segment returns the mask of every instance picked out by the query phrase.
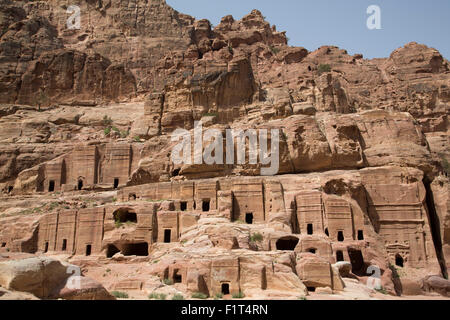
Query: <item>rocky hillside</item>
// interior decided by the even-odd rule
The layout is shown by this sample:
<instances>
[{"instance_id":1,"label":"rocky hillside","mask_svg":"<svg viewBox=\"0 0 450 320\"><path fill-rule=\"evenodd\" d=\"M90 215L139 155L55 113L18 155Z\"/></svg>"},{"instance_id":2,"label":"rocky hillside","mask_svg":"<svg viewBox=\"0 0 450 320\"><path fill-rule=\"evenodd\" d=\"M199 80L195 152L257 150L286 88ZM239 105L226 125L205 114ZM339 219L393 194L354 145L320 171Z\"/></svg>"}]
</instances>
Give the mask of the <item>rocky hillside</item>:
<instances>
[{"instance_id":1,"label":"rocky hillside","mask_svg":"<svg viewBox=\"0 0 450 320\"><path fill-rule=\"evenodd\" d=\"M367 288L369 266L381 269L382 292L400 295L446 293L448 270L450 263L449 148L450 64L436 49L410 42L384 59L364 59L363 54L350 55L343 49L326 45L310 53L306 48L289 46L287 37L255 10L238 20L226 15L217 26L175 11L162 0L79 0L73 3L80 8L80 29L70 29L67 0L23 1L0 0L0 253L5 260L14 259L14 252L51 255L81 267L81 271L111 290L129 291L138 299L151 294L224 296L244 294L250 297L289 298L320 293L365 298L384 296ZM181 128L193 133L195 121L224 135L227 129L280 129L279 168L276 176L262 177L261 164L174 164L171 160L174 130ZM204 141L201 152L210 146Z\"/></svg>"}]
</instances>

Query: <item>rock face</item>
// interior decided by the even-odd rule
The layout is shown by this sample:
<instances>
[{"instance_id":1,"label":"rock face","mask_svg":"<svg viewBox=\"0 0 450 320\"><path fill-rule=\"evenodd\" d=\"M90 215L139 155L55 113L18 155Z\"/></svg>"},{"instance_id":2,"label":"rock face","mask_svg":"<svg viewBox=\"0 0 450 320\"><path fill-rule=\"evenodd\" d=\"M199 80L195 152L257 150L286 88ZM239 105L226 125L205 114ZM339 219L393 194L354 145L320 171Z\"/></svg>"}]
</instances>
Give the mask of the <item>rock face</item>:
<instances>
[{"instance_id":1,"label":"rock face","mask_svg":"<svg viewBox=\"0 0 450 320\"><path fill-rule=\"evenodd\" d=\"M31 293L39 298L90 299L94 297L97 299L113 299L101 285L95 281L80 276L72 277L70 272L77 272L81 274L79 267L71 265L64 265L60 261L44 257L38 257L19 260L13 260L4 262L0 262L0 269L1 273L0 280L0 285L8 290ZM79 283L81 285L74 286Z\"/></svg>"},{"instance_id":2,"label":"rock face","mask_svg":"<svg viewBox=\"0 0 450 320\"><path fill-rule=\"evenodd\" d=\"M0 295L21 298L20 292L29 292L39 298L88 299L112 299L107 290L135 291L145 296L162 291L169 294L246 295L251 297L281 299L343 292L345 285L341 277L369 285L375 281L391 294L418 294L435 290L446 295L441 279L427 278L430 274L447 276L450 261L449 150L448 120L450 96L450 64L437 50L412 42L394 51L389 58L368 60L360 54L352 56L338 47L324 46L312 52L300 47L288 47L286 33L277 31L257 9L238 20L226 15L217 26L175 11L163 1L80 1L80 28L67 28L71 10L63 0L22 1L0 0L0 174L0 253L17 252L62 257L91 277L68 278L65 264L40 256L28 260L0 259L2 286L11 291ZM261 164L264 151L252 162L250 136L241 146L246 156L245 161L224 161L212 147L227 146L227 133L250 130L259 136L267 131L267 148L279 141L277 150L278 163L274 175L266 176L267 163ZM209 152L217 162L174 163L172 156L179 140L173 134L181 129L191 138L185 147L193 147L190 159ZM204 130L213 129L215 140L203 135L199 145L194 138L200 124ZM231 144L231 152L238 153L238 139ZM59 274L47 282L48 272ZM81 285L71 290L73 280Z\"/></svg>"}]
</instances>

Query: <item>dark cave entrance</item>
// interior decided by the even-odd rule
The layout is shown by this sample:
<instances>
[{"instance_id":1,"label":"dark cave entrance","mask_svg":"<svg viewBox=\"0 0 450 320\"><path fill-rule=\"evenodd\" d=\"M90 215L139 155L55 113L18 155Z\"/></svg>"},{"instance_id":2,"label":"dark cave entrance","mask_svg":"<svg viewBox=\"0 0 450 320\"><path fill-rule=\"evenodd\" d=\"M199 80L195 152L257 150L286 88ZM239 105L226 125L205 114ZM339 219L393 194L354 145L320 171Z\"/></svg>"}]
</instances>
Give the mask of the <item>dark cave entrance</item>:
<instances>
[{"instance_id":1,"label":"dark cave entrance","mask_svg":"<svg viewBox=\"0 0 450 320\"><path fill-rule=\"evenodd\" d=\"M404 267L404 260L400 254L397 254L395 257L395 262L396 266L403 267Z\"/></svg>"},{"instance_id":2,"label":"dark cave entrance","mask_svg":"<svg viewBox=\"0 0 450 320\"><path fill-rule=\"evenodd\" d=\"M365 265L363 256L361 250L349 249L348 252L351 264L352 264L352 272L357 275L364 275L365 272L364 267Z\"/></svg>"},{"instance_id":3,"label":"dark cave entrance","mask_svg":"<svg viewBox=\"0 0 450 320\"><path fill-rule=\"evenodd\" d=\"M119 186L119 178L115 178L114 181L114 189L117 189Z\"/></svg>"},{"instance_id":4,"label":"dark cave entrance","mask_svg":"<svg viewBox=\"0 0 450 320\"><path fill-rule=\"evenodd\" d=\"M253 224L253 213L246 213L245 220L247 224Z\"/></svg>"},{"instance_id":5,"label":"dark cave entrance","mask_svg":"<svg viewBox=\"0 0 450 320\"><path fill-rule=\"evenodd\" d=\"M125 256L148 256L148 243L144 242L140 243L136 243L126 244L122 245L122 248L121 253Z\"/></svg>"},{"instance_id":6,"label":"dark cave entrance","mask_svg":"<svg viewBox=\"0 0 450 320\"><path fill-rule=\"evenodd\" d=\"M308 224L307 227L307 234L309 235L313 235L313 224Z\"/></svg>"},{"instance_id":7,"label":"dark cave entrance","mask_svg":"<svg viewBox=\"0 0 450 320\"><path fill-rule=\"evenodd\" d=\"M55 182L54 180L50 180L49 182L49 186L48 191L50 192L54 192L55 188Z\"/></svg>"},{"instance_id":8,"label":"dark cave entrance","mask_svg":"<svg viewBox=\"0 0 450 320\"><path fill-rule=\"evenodd\" d=\"M339 242L343 242L344 240L344 235L343 231L338 231L337 239Z\"/></svg>"},{"instance_id":9,"label":"dark cave entrance","mask_svg":"<svg viewBox=\"0 0 450 320\"><path fill-rule=\"evenodd\" d=\"M182 275L180 274L178 269L177 268L174 272L173 278L173 282L176 283L182 283Z\"/></svg>"},{"instance_id":10,"label":"dark cave entrance","mask_svg":"<svg viewBox=\"0 0 450 320\"><path fill-rule=\"evenodd\" d=\"M221 287L221 291L223 295L229 295L230 293L230 288L229 283L222 283Z\"/></svg>"},{"instance_id":11,"label":"dark cave entrance","mask_svg":"<svg viewBox=\"0 0 450 320\"><path fill-rule=\"evenodd\" d=\"M343 251L339 250L336 253L336 260L337 262L344 261L344 258Z\"/></svg>"},{"instance_id":12,"label":"dark cave entrance","mask_svg":"<svg viewBox=\"0 0 450 320\"><path fill-rule=\"evenodd\" d=\"M358 237L357 235L358 240L364 240L364 237L363 230L358 230Z\"/></svg>"},{"instance_id":13,"label":"dark cave entrance","mask_svg":"<svg viewBox=\"0 0 450 320\"><path fill-rule=\"evenodd\" d=\"M113 215L115 222L126 223L126 222L137 223L137 217L136 213L131 211L128 209L117 209L113 214Z\"/></svg>"},{"instance_id":14,"label":"dark cave entrance","mask_svg":"<svg viewBox=\"0 0 450 320\"><path fill-rule=\"evenodd\" d=\"M91 254L92 249L92 245L88 244L90 245L86 245L86 250L85 254L86 256L90 256Z\"/></svg>"},{"instance_id":15,"label":"dark cave entrance","mask_svg":"<svg viewBox=\"0 0 450 320\"><path fill-rule=\"evenodd\" d=\"M208 199L204 200L202 202L202 211L205 212L209 212L210 210L210 200Z\"/></svg>"},{"instance_id":16,"label":"dark cave entrance","mask_svg":"<svg viewBox=\"0 0 450 320\"><path fill-rule=\"evenodd\" d=\"M426 190L426 196L427 214L430 226L431 233L436 253L436 256L441 269L441 273L445 279L448 279L447 267L442 248L442 244L440 226L441 222L435 208L433 192L431 186L431 181L426 177L422 180Z\"/></svg>"},{"instance_id":17,"label":"dark cave entrance","mask_svg":"<svg viewBox=\"0 0 450 320\"><path fill-rule=\"evenodd\" d=\"M78 182L78 183L77 187L79 191L83 189L83 180L79 179Z\"/></svg>"},{"instance_id":18,"label":"dark cave entrance","mask_svg":"<svg viewBox=\"0 0 450 320\"><path fill-rule=\"evenodd\" d=\"M170 243L171 241L171 229L168 229L164 230L164 243Z\"/></svg>"},{"instance_id":19,"label":"dark cave entrance","mask_svg":"<svg viewBox=\"0 0 450 320\"><path fill-rule=\"evenodd\" d=\"M107 258L111 258L117 253L121 251L115 246L116 245L111 244L109 244L107 248Z\"/></svg>"},{"instance_id":20,"label":"dark cave entrance","mask_svg":"<svg viewBox=\"0 0 450 320\"><path fill-rule=\"evenodd\" d=\"M180 201L180 210L183 211L187 211L187 203L186 201L182 201L181 203Z\"/></svg>"},{"instance_id":21,"label":"dark cave entrance","mask_svg":"<svg viewBox=\"0 0 450 320\"><path fill-rule=\"evenodd\" d=\"M297 245L299 241L299 239L295 237L284 237L277 240L276 245L277 250L289 251L293 251Z\"/></svg>"},{"instance_id":22,"label":"dark cave entrance","mask_svg":"<svg viewBox=\"0 0 450 320\"><path fill-rule=\"evenodd\" d=\"M61 250L64 251L68 250L67 249L67 239L63 239L62 248Z\"/></svg>"}]
</instances>

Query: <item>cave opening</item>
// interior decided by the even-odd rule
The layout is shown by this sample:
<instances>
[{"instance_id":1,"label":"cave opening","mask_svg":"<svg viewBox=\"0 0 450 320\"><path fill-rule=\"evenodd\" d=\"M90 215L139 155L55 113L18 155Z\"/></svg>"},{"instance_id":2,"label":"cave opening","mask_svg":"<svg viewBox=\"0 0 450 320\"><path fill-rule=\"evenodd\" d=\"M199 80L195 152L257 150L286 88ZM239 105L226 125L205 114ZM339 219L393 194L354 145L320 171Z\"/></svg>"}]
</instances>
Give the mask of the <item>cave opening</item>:
<instances>
[{"instance_id":1,"label":"cave opening","mask_svg":"<svg viewBox=\"0 0 450 320\"><path fill-rule=\"evenodd\" d=\"M396 266L403 267L404 265L404 260L400 254L397 254L395 257L395 262Z\"/></svg>"},{"instance_id":2,"label":"cave opening","mask_svg":"<svg viewBox=\"0 0 450 320\"><path fill-rule=\"evenodd\" d=\"M180 172L180 169L176 169L172 171L172 177L174 177L179 176Z\"/></svg>"},{"instance_id":3,"label":"cave opening","mask_svg":"<svg viewBox=\"0 0 450 320\"><path fill-rule=\"evenodd\" d=\"M324 230L326 236L330 237L329 236L329 233L328 228L325 228L325 232Z\"/></svg>"},{"instance_id":4,"label":"cave opening","mask_svg":"<svg viewBox=\"0 0 450 320\"><path fill-rule=\"evenodd\" d=\"M344 235L343 231L338 231L338 234L337 239L339 242L343 242L344 240Z\"/></svg>"},{"instance_id":5,"label":"cave opening","mask_svg":"<svg viewBox=\"0 0 450 320\"><path fill-rule=\"evenodd\" d=\"M6 247L6 242L2 242L1 247Z\"/></svg>"},{"instance_id":6,"label":"cave opening","mask_svg":"<svg viewBox=\"0 0 450 320\"><path fill-rule=\"evenodd\" d=\"M49 243L47 242L45 242L44 253L47 253L49 248Z\"/></svg>"},{"instance_id":7,"label":"cave opening","mask_svg":"<svg viewBox=\"0 0 450 320\"><path fill-rule=\"evenodd\" d=\"M50 192L54 192L55 188L55 182L54 180L50 180L49 182L49 186L48 191Z\"/></svg>"},{"instance_id":8,"label":"cave opening","mask_svg":"<svg viewBox=\"0 0 450 320\"><path fill-rule=\"evenodd\" d=\"M77 187L79 191L83 189L83 181L84 180L80 179L79 178Z\"/></svg>"},{"instance_id":9,"label":"cave opening","mask_svg":"<svg viewBox=\"0 0 450 320\"><path fill-rule=\"evenodd\" d=\"M351 249L349 249L348 252L351 264L352 264L352 272L357 275L364 275L365 272L364 267L365 265L363 256L361 250Z\"/></svg>"},{"instance_id":10,"label":"cave opening","mask_svg":"<svg viewBox=\"0 0 450 320\"><path fill-rule=\"evenodd\" d=\"M117 253L121 251L115 246L116 245L111 244L110 243L107 247L107 258L111 258Z\"/></svg>"},{"instance_id":11,"label":"cave opening","mask_svg":"<svg viewBox=\"0 0 450 320\"><path fill-rule=\"evenodd\" d=\"M115 222L122 223L128 223L126 222L133 223L137 223L137 217L136 213L131 211L128 209L121 209L123 208L116 210L113 214L113 215Z\"/></svg>"},{"instance_id":12,"label":"cave opening","mask_svg":"<svg viewBox=\"0 0 450 320\"><path fill-rule=\"evenodd\" d=\"M210 200L208 199L204 200L202 202L202 211L205 212L209 212L210 210Z\"/></svg>"},{"instance_id":13,"label":"cave opening","mask_svg":"<svg viewBox=\"0 0 450 320\"><path fill-rule=\"evenodd\" d=\"M363 230L358 230L358 237L357 235L358 240L364 240L364 237Z\"/></svg>"},{"instance_id":14,"label":"cave opening","mask_svg":"<svg viewBox=\"0 0 450 320\"><path fill-rule=\"evenodd\" d=\"M86 256L90 256L92 251L92 245L88 244L90 245L86 245L86 249L85 254Z\"/></svg>"},{"instance_id":15,"label":"cave opening","mask_svg":"<svg viewBox=\"0 0 450 320\"><path fill-rule=\"evenodd\" d=\"M344 261L344 258L343 251L339 250L336 253L336 260L337 262Z\"/></svg>"},{"instance_id":16,"label":"cave opening","mask_svg":"<svg viewBox=\"0 0 450 320\"><path fill-rule=\"evenodd\" d=\"M315 248L311 248L307 250L309 251L309 252L313 254L316 254L316 249Z\"/></svg>"},{"instance_id":17,"label":"cave opening","mask_svg":"<svg viewBox=\"0 0 450 320\"><path fill-rule=\"evenodd\" d=\"M67 250L67 239L63 239L62 245L62 249L60 250L65 251Z\"/></svg>"},{"instance_id":18,"label":"cave opening","mask_svg":"<svg viewBox=\"0 0 450 320\"><path fill-rule=\"evenodd\" d=\"M121 253L125 256L148 256L148 244L147 242L143 242L141 243L130 243L122 245L122 248Z\"/></svg>"},{"instance_id":19,"label":"cave opening","mask_svg":"<svg viewBox=\"0 0 450 320\"><path fill-rule=\"evenodd\" d=\"M181 203L180 201L180 210L183 211L187 211L187 203L186 201L182 201Z\"/></svg>"},{"instance_id":20,"label":"cave opening","mask_svg":"<svg viewBox=\"0 0 450 320\"><path fill-rule=\"evenodd\" d=\"M313 235L313 224L308 224L307 227L307 234L309 235Z\"/></svg>"},{"instance_id":21,"label":"cave opening","mask_svg":"<svg viewBox=\"0 0 450 320\"><path fill-rule=\"evenodd\" d=\"M425 177L423 180L426 192L426 200L427 210L426 210L430 226L431 234L435 249L437 259L440 266L441 271L442 275L445 279L448 279L448 275L447 271L446 262L444 257L440 227L441 223L435 207L434 201L434 197L429 178Z\"/></svg>"},{"instance_id":22,"label":"cave opening","mask_svg":"<svg viewBox=\"0 0 450 320\"><path fill-rule=\"evenodd\" d=\"M246 213L245 220L247 224L253 224L253 213Z\"/></svg>"},{"instance_id":23,"label":"cave opening","mask_svg":"<svg viewBox=\"0 0 450 320\"><path fill-rule=\"evenodd\" d=\"M223 295L229 295L230 293L229 283L222 283L221 287L221 291Z\"/></svg>"},{"instance_id":24,"label":"cave opening","mask_svg":"<svg viewBox=\"0 0 450 320\"><path fill-rule=\"evenodd\" d=\"M119 178L115 178L114 181L114 189L117 189L119 186Z\"/></svg>"},{"instance_id":25,"label":"cave opening","mask_svg":"<svg viewBox=\"0 0 450 320\"><path fill-rule=\"evenodd\" d=\"M276 245L277 250L289 251L293 251L297 245L299 241L299 239L295 237L284 237L277 240Z\"/></svg>"},{"instance_id":26,"label":"cave opening","mask_svg":"<svg viewBox=\"0 0 450 320\"><path fill-rule=\"evenodd\" d=\"M173 278L173 282L176 283L182 283L182 275L180 274L178 269L177 268L174 272Z\"/></svg>"},{"instance_id":27,"label":"cave opening","mask_svg":"<svg viewBox=\"0 0 450 320\"><path fill-rule=\"evenodd\" d=\"M171 229L168 229L164 230L164 243L170 243L171 241Z\"/></svg>"}]
</instances>

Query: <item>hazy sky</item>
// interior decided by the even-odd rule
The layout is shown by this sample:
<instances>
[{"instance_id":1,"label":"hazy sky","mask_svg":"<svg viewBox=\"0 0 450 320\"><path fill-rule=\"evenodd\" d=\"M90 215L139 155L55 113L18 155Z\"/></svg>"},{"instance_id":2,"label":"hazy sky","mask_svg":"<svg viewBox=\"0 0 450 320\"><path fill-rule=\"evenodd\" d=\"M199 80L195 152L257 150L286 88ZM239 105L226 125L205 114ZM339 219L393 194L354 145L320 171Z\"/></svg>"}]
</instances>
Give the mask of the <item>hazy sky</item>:
<instances>
[{"instance_id":1,"label":"hazy sky","mask_svg":"<svg viewBox=\"0 0 450 320\"><path fill-rule=\"evenodd\" d=\"M289 45L302 46L311 51L323 45L334 45L347 50L349 54L362 53L365 58L388 57L392 51L411 41L422 43L439 50L445 58L450 59L450 0L299 0L166 0L167 3L180 12L188 14L198 18L206 18L216 25L220 22L221 17L230 14L236 19L240 19L254 9L259 9L269 22L276 25L278 31L287 31L287 35L290 39ZM381 29L369 30L366 23L370 15L365 12L370 5L378 5L381 10Z\"/></svg>"}]
</instances>

